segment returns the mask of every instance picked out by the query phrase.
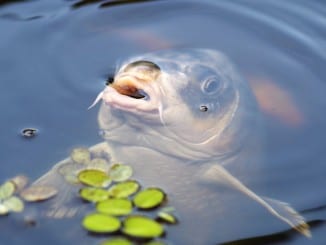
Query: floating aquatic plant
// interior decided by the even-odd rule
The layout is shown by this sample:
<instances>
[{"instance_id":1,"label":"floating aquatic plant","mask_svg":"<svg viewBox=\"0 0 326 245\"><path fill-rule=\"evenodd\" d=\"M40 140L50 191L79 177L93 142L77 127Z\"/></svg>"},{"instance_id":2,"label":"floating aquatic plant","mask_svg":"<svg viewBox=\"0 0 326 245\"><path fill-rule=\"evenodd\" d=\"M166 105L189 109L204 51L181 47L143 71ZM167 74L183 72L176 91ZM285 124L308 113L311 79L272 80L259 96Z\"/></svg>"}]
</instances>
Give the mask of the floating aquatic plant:
<instances>
[{"instance_id":1,"label":"floating aquatic plant","mask_svg":"<svg viewBox=\"0 0 326 245\"><path fill-rule=\"evenodd\" d=\"M29 181L27 177L23 175L18 175L9 180L15 185L15 192L19 192L24 189L27 185Z\"/></svg>"},{"instance_id":2,"label":"floating aquatic plant","mask_svg":"<svg viewBox=\"0 0 326 245\"><path fill-rule=\"evenodd\" d=\"M31 186L23 190L20 194L20 195L25 201L34 202L43 201L51 198L55 196L58 192L59 191L55 188L51 186L34 185L36 186Z\"/></svg>"},{"instance_id":3,"label":"floating aquatic plant","mask_svg":"<svg viewBox=\"0 0 326 245\"><path fill-rule=\"evenodd\" d=\"M85 200L96 203L96 213L91 214L86 216L83 221L83 227L89 231L99 233L108 233L120 230L124 235L138 239L151 239L159 237L164 233L164 226L155 220L143 215L133 214L134 209L133 204L138 208L145 210L150 210L162 204L166 198L166 194L160 188L148 188L138 192L141 188L140 184L134 180L128 180L132 175L132 167L122 164L115 164L108 170L108 174L100 170L90 169L86 169L79 172L78 177L79 181L85 184L97 187L87 187L80 190L79 195ZM162 221L166 223L173 224L177 222L173 214L171 214L171 209L163 209L156 214L157 220ZM130 239L118 237L102 242L101 245L127 244L131 244ZM104 189L105 185L101 184L106 182L107 178L115 182L108 190ZM159 240L155 240L147 244L158 245L164 245L165 243ZM123 223L119 225L119 229L117 223L118 219L111 219L115 216L119 216L123 219ZM110 223L117 225L111 229ZM96 160L101 166L101 160Z\"/></svg>"},{"instance_id":4,"label":"floating aquatic plant","mask_svg":"<svg viewBox=\"0 0 326 245\"><path fill-rule=\"evenodd\" d=\"M126 180L128 181L120 182L112 186L108 191L108 192L111 197L120 198L126 198L135 193L140 189L140 186L138 182L133 180Z\"/></svg>"},{"instance_id":5,"label":"floating aquatic plant","mask_svg":"<svg viewBox=\"0 0 326 245\"><path fill-rule=\"evenodd\" d=\"M161 211L157 213L158 220L171 224L176 224L177 222L177 221L176 217L172 214L164 211Z\"/></svg>"},{"instance_id":6,"label":"floating aquatic plant","mask_svg":"<svg viewBox=\"0 0 326 245\"><path fill-rule=\"evenodd\" d=\"M86 148L76 148L72 150L70 157L71 158L73 162L81 164L85 164L89 163L91 159L91 155L89 150Z\"/></svg>"},{"instance_id":7,"label":"floating aquatic plant","mask_svg":"<svg viewBox=\"0 0 326 245\"><path fill-rule=\"evenodd\" d=\"M85 216L82 221L82 225L88 232L103 234L111 234L116 232L127 237L117 237L103 241L100 245L128 245L133 244L132 238L148 241L145 245L165 245L164 241L155 239L164 233L164 226L157 221L162 221L172 224L176 224L176 218L167 210L163 209L156 214L156 220L146 216L133 213L135 211L134 204L138 209L149 210L162 204L166 198L166 194L160 188L148 188L139 192L141 187L138 181L128 179L132 176L133 171L130 166L123 164L114 164L110 166L107 160L103 158L98 153L94 159L88 149L80 148L75 148L71 154L71 160L59 166L58 171L69 183L76 185L83 184L89 186L80 189L79 196L84 200L96 204L96 211ZM24 176L18 176L4 183L0 188L0 215L8 214L10 212L21 212L24 208L24 202L13 194L18 191L25 201L34 202L46 200L55 196L59 191L55 188L50 186L32 185L25 189L28 179Z\"/></svg>"},{"instance_id":8,"label":"floating aquatic plant","mask_svg":"<svg viewBox=\"0 0 326 245\"><path fill-rule=\"evenodd\" d=\"M15 185L12 181L8 181L1 185L0 188L0 215L5 215L9 213L10 212L19 212L23 211L24 208L24 204L21 199L13 195L15 192Z\"/></svg>"},{"instance_id":9,"label":"floating aquatic plant","mask_svg":"<svg viewBox=\"0 0 326 245\"><path fill-rule=\"evenodd\" d=\"M133 201L136 207L143 209L150 209L158 206L163 202L165 198L165 194L164 193L161 189L157 188L148 188L144 190L137 193L135 196Z\"/></svg>"},{"instance_id":10,"label":"floating aquatic plant","mask_svg":"<svg viewBox=\"0 0 326 245\"><path fill-rule=\"evenodd\" d=\"M106 159L97 157L98 158L93 158L88 165L89 168L97 169L107 173L109 170L110 166Z\"/></svg>"},{"instance_id":11,"label":"floating aquatic plant","mask_svg":"<svg viewBox=\"0 0 326 245\"><path fill-rule=\"evenodd\" d=\"M133 172L131 167L127 165L123 164L114 164L110 169L109 171L109 175L112 180L118 182L124 181L128 179L132 176Z\"/></svg>"},{"instance_id":12,"label":"floating aquatic plant","mask_svg":"<svg viewBox=\"0 0 326 245\"><path fill-rule=\"evenodd\" d=\"M113 216L108 215L100 213L92 213L85 216L82 222L82 226L87 230L91 232L98 233L111 233L115 232L120 229L121 225L121 223L119 219Z\"/></svg>"},{"instance_id":13,"label":"floating aquatic plant","mask_svg":"<svg viewBox=\"0 0 326 245\"><path fill-rule=\"evenodd\" d=\"M9 181L6 182L0 186L0 200L4 200L10 197L14 194L15 190L15 186L13 182Z\"/></svg>"},{"instance_id":14,"label":"floating aquatic plant","mask_svg":"<svg viewBox=\"0 0 326 245\"><path fill-rule=\"evenodd\" d=\"M138 238L153 238L161 236L164 232L164 229L162 225L154 220L153 220L148 217L140 215L133 215L128 217L124 220L123 225L122 232L127 235Z\"/></svg>"},{"instance_id":15,"label":"floating aquatic plant","mask_svg":"<svg viewBox=\"0 0 326 245\"><path fill-rule=\"evenodd\" d=\"M81 198L87 201L92 202L97 202L107 200L109 197L109 192L106 190L98 188L91 187L88 187L80 189L79 194Z\"/></svg>"},{"instance_id":16,"label":"floating aquatic plant","mask_svg":"<svg viewBox=\"0 0 326 245\"><path fill-rule=\"evenodd\" d=\"M116 237L118 238L114 238L107 240L103 241L100 245L132 245L133 243L127 239L122 237Z\"/></svg>"},{"instance_id":17,"label":"floating aquatic plant","mask_svg":"<svg viewBox=\"0 0 326 245\"><path fill-rule=\"evenodd\" d=\"M101 213L103 213L116 216L121 216L126 215L132 212L132 207L133 209L132 203L130 200L126 199L122 199L114 198L115 199L110 199L98 202L96 206L96 210Z\"/></svg>"},{"instance_id":18,"label":"floating aquatic plant","mask_svg":"<svg viewBox=\"0 0 326 245\"><path fill-rule=\"evenodd\" d=\"M80 182L86 185L94 187L106 187L110 185L111 181L110 177L104 172L100 170L94 169L87 169L80 171L78 175L78 178Z\"/></svg>"},{"instance_id":19,"label":"floating aquatic plant","mask_svg":"<svg viewBox=\"0 0 326 245\"><path fill-rule=\"evenodd\" d=\"M78 176L82 171L87 170L97 170L105 173L106 175L110 167L110 165L106 159L97 156L93 158L89 150L85 148L74 148L70 156L71 161L66 162L58 168L59 173L64 176L65 180L69 183L75 185L81 183ZM86 177L86 178L88 182L89 177ZM90 184L92 187L92 180ZM90 183L84 183L88 185Z\"/></svg>"}]
</instances>

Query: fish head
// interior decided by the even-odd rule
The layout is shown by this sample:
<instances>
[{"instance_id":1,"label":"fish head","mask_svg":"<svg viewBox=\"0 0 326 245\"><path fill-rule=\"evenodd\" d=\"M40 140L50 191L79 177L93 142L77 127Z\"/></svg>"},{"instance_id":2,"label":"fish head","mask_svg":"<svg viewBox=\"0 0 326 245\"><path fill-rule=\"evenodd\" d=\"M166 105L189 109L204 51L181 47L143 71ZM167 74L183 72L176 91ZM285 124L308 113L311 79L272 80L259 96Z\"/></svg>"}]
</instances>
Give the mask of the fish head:
<instances>
[{"instance_id":1,"label":"fish head","mask_svg":"<svg viewBox=\"0 0 326 245\"><path fill-rule=\"evenodd\" d=\"M127 60L118 68L113 80L104 90L101 95L103 102L99 115L99 123L106 140L124 145L137 145L147 147L175 157L184 158L197 161L215 158L222 158L239 150L247 134L244 125L254 122L256 107L252 95L246 83L237 72L227 58L219 52L206 49L189 49L180 51L161 51L133 57Z\"/></svg>"}]
</instances>

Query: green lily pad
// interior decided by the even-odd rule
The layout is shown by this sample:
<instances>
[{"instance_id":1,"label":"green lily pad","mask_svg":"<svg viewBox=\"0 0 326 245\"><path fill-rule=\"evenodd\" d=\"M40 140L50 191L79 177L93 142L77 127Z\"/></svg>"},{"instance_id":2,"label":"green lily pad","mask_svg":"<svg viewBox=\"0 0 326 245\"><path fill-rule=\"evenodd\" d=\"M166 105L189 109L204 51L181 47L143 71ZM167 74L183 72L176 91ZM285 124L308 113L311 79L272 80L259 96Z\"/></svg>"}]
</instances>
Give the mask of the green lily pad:
<instances>
[{"instance_id":1,"label":"green lily pad","mask_svg":"<svg viewBox=\"0 0 326 245\"><path fill-rule=\"evenodd\" d=\"M22 200L15 196L13 196L3 201L2 205L3 205L7 207L9 211L16 212L22 212L24 208L24 202L23 204Z\"/></svg>"},{"instance_id":2,"label":"green lily pad","mask_svg":"<svg viewBox=\"0 0 326 245\"><path fill-rule=\"evenodd\" d=\"M122 232L127 235L134 237L141 238L153 238L161 236L164 232L164 230L163 226L159 223L145 216L138 215L134 215L126 218L123 223L123 227Z\"/></svg>"},{"instance_id":3,"label":"green lily pad","mask_svg":"<svg viewBox=\"0 0 326 245\"><path fill-rule=\"evenodd\" d=\"M134 244L132 242L125 238L121 238L123 237L119 238L115 238L107 240L101 243L101 245L130 245Z\"/></svg>"},{"instance_id":4,"label":"green lily pad","mask_svg":"<svg viewBox=\"0 0 326 245\"><path fill-rule=\"evenodd\" d=\"M84 164L90 163L91 155L88 149L86 148L76 148L72 150L70 157L75 163Z\"/></svg>"},{"instance_id":5,"label":"green lily pad","mask_svg":"<svg viewBox=\"0 0 326 245\"><path fill-rule=\"evenodd\" d=\"M109 194L111 197L120 198L126 198L135 193L139 190L140 186L138 182L133 180L128 180L130 181L126 181L118 183L114 185L108 190Z\"/></svg>"},{"instance_id":6,"label":"green lily pad","mask_svg":"<svg viewBox=\"0 0 326 245\"><path fill-rule=\"evenodd\" d=\"M98 213L93 213L84 217L83 221L82 222L82 226L87 230L91 232L100 233L111 233L116 231L120 229L121 225L121 224L120 220L115 217L109 215Z\"/></svg>"},{"instance_id":7,"label":"green lily pad","mask_svg":"<svg viewBox=\"0 0 326 245\"><path fill-rule=\"evenodd\" d=\"M116 216L119 216L126 215L132 212L132 203L130 200L126 199L109 199L97 203L96 208L96 209L98 212Z\"/></svg>"},{"instance_id":8,"label":"green lily pad","mask_svg":"<svg viewBox=\"0 0 326 245\"><path fill-rule=\"evenodd\" d=\"M109 175L112 180L118 182L124 181L130 178L131 177L133 172L131 167L127 165L121 164L114 164L111 168L109 172Z\"/></svg>"},{"instance_id":9,"label":"green lily pad","mask_svg":"<svg viewBox=\"0 0 326 245\"><path fill-rule=\"evenodd\" d=\"M32 202L36 202L46 200L51 198L55 196L58 192L56 188L49 186L38 186L34 185L36 186L31 186L23 190L20 194L21 197L26 201Z\"/></svg>"},{"instance_id":10,"label":"green lily pad","mask_svg":"<svg viewBox=\"0 0 326 245\"><path fill-rule=\"evenodd\" d=\"M6 182L0 186L0 200L2 200L6 199L10 197L14 194L15 190L15 184L13 183L14 182L8 181Z\"/></svg>"},{"instance_id":11,"label":"green lily pad","mask_svg":"<svg viewBox=\"0 0 326 245\"><path fill-rule=\"evenodd\" d=\"M175 216L170 213L162 211L161 211L156 215L158 215L158 219L167 223L172 224L176 224L177 222L177 220Z\"/></svg>"},{"instance_id":12,"label":"green lily pad","mask_svg":"<svg viewBox=\"0 0 326 245\"><path fill-rule=\"evenodd\" d=\"M158 206L163 202L165 198L165 194L161 189L157 188L148 188L136 194L133 201L134 201L135 206L142 209L150 209Z\"/></svg>"},{"instance_id":13,"label":"green lily pad","mask_svg":"<svg viewBox=\"0 0 326 245\"><path fill-rule=\"evenodd\" d=\"M109 198L109 194L107 190L96 188L91 187L89 188L84 188L80 189L79 194L81 198L87 201L92 202L96 202L103 201Z\"/></svg>"},{"instance_id":14,"label":"green lily pad","mask_svg":"<svg viewBox=\"0 0 326 245\"><path fill-rule=\"evenodd\" d=\"M78 177L79 181L84 184L87 185L94 187L106 187L110 185L111 181L111 180L108 175L104 172L96 169L87 169L79 172Z\"/></svg>"}]
</instances>

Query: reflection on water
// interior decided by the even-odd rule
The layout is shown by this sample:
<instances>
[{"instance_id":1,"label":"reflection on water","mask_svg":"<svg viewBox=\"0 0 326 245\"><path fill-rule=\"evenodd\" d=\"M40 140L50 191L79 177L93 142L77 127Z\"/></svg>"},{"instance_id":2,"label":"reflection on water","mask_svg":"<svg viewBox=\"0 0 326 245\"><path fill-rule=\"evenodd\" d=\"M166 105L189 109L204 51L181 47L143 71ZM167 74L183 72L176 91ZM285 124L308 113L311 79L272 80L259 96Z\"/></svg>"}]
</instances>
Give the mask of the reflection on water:
<instances>
[{"instance_id":1,"label":"reflection on water","mask_svg":"<svg viewBox=\"0 0 326 245\"><path fill-rule=\"evenodd\" d=\"M73 8L77 8L91 4L96 3L100 3L99 6L100 8L107 7L117 6L129 4L145 2L156 1L154 0L115 0L111 1L99 0L84 0L76 2L72 6Z\"/></svg>"},{"instance_id":2,"label":"reflection on water","mask_svg":"<svg viewBox=\"0 0 326 245\"><path fill-rule=\"evenodd\" d=\"M211 0L199 1L85 1L44 0L40 1L2 1L0 9L0 28L2 35L0 42L0 90L1 132L1 164L0 179L4 180L19 173L25 173L32 178L40 176L54 163L65 157L77 145L93 145L101 140L97 133L96 110L86 110L98 92L103 88L106 78L125 57L153 50L184 47L202 47L220 50L229 56L248 80L256 94L263 113L263 122L265 127L264 158L256 174L242 170L237 173L246 184L259 193L289 202L298 210L311 210L303 215L311 222L313 239L309 241L293 232L280 233L288 228L263 210L252 208L251 203L244 200L240 205L234 204L234 211L217 218L232 225L216 232L216 242L220 243L243 239L252 239L247 242L236 242L231 244L308 244L324 244L326 209L315 209L326 204L325 184L324 149L326 138L324 127L326 122L325 107L325 39L326 7L322 1L215 1ZM28 241L48 242L50 236L54 244L65 244L69 241L80 241L72 235L62 238L59 233L79 222L45 220L35 227L25 227L20 216L13 215L0 220L0 227L9 235L0 237L0 244L21 244ZM19 136L21 128L39 128L39 135L30 141L24 141ZM175 234L171 229L170 236L173 243L182 244L182 234ZM97 238L85 236L85 242L96 242ZM113 7L99 8L104 4L117 4ZM79 8L72 8L82 3L92 3ZM75 232L84 233L80 227L76 227ZM16 232L21 232L21 237L15 237Z\"/></svg>"}]
</instances>

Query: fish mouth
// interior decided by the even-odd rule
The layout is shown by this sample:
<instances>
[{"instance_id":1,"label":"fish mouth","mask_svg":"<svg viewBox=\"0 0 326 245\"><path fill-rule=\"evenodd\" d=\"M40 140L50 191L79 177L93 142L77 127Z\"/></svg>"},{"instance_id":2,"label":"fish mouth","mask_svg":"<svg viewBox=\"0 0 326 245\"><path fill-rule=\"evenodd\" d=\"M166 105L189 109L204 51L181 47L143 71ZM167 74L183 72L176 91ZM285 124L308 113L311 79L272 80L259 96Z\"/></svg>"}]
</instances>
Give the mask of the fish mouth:
<instances>
[{"instance_id":1,"label":"fish mouth","mask_svg":"<svg viewBox=\"0 0 326 245\"><path fill-rule=\"evenodd\" d=\"M149 81L144 81L132 76L128 75L123 75L125 76L120 76L117 78L110 84L109 85L122 95L128 96L135 99L142 99L147 100L149 99L149 95L147 94L143 88L144 87L143 83L147 83Z\"/></svg>"},{"instance_id":2,"label":"fish mouth","mask_svg":"<svg viewBox=\"0 0 326 245\"><path fill-rule=\"evenodd\" d=\"M160 103L160 90L155 81L144 80L134 75L126 74L118 75L114 79L114 81L108 85L102 93L101 97L105 104L111 107L118 109L135 113L155 111L159 109Z\"/></svg>"}]
</instances>

